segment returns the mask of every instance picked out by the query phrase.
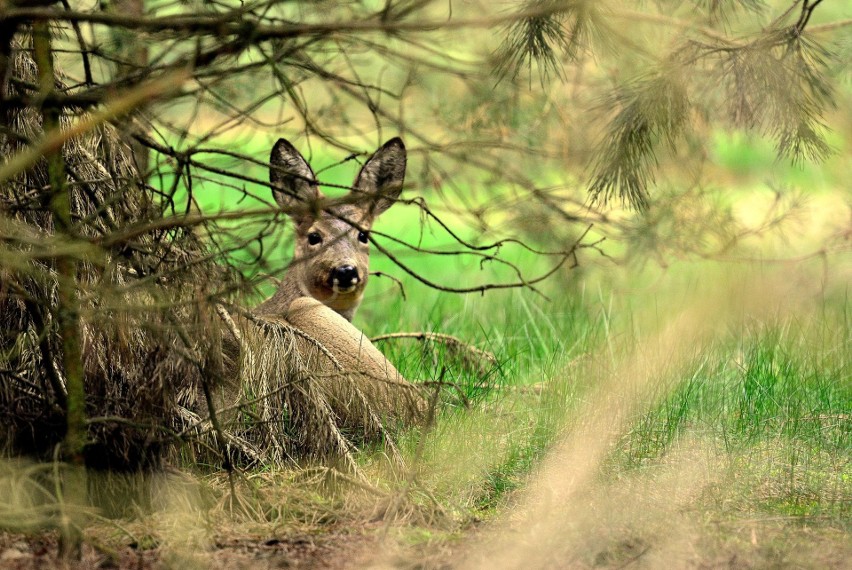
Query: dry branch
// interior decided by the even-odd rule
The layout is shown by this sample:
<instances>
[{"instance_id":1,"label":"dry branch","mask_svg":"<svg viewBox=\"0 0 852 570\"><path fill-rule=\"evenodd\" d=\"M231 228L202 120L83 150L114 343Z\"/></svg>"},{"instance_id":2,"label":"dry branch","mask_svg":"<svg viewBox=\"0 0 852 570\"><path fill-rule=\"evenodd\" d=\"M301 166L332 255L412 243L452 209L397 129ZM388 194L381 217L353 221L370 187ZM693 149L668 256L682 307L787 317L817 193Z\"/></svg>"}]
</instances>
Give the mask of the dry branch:
<instances>
[{"instance_id":1,"label":"dry branch","mask_svg":"<svg viewBox=\"0 0 852 570\"><path fill-rule=\"evenodd\" d=\"M369 339L374 343L388 340L403 339L413 339L421 341L429 341L444 344L456 355L460 355L462 359L470 368L481 370L487 367L493 367L497 365L497 360L493 353L480 349L449 334L430 332L406 332L392 333L376 336Z\"/></svg>"}]
</instances>

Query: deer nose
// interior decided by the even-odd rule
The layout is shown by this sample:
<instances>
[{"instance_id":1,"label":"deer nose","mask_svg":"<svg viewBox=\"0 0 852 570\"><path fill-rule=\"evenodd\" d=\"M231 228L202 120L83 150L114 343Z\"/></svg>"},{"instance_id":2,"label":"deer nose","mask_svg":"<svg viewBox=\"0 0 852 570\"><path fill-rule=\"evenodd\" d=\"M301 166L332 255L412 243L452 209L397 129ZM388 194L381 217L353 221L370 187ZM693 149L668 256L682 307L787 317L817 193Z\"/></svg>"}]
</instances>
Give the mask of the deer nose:
<instances>
[{"instance_id":1,"label":"deer nose","mask_svg":"<svg viewBox=\"0 0 852 570\"><path fill-rule=\"evenodd\" d=\"M330 280L334 289L348 289L353 287L358 284L359 278L358 269L351 265L343 265L332 270Z\"/></svg>"}]
</instances>

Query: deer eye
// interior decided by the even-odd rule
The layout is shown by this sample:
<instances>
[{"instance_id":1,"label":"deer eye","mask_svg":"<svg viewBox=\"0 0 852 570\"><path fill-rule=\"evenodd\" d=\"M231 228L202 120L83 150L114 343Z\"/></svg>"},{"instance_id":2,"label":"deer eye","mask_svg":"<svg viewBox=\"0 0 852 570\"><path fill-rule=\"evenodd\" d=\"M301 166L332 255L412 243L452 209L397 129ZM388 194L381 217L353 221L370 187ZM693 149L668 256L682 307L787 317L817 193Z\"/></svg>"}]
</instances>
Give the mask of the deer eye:
<instances>
[{"instance_id":1,"label":"deer eye","mask_svg":"<svg viewBox=\"0 0 852 570\"><path fill-rule=\"evenodd\" d=\"M322 236L317 232L312 232L308 234L307 239L309 245L317 245L322 243Z\"/></svg>"},{"instance_id":2,"label":"deer eye","mask_svg":"<svg viewBox=\"0 0 852 570\"><path fill-rule=\"evenodd\" d=\"M369 241L369 232L363 231L359 231L358 236L358 240L366 245Z\"/></svg>"}]
</instances>

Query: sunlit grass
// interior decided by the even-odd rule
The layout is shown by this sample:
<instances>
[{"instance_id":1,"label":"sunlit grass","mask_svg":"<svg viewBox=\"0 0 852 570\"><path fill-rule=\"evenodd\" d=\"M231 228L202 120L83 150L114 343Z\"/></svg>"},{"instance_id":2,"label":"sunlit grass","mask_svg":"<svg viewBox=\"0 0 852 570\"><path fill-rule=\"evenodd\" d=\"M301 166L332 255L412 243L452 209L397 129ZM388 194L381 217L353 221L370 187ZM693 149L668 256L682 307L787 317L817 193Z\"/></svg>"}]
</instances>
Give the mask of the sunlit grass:
<instances>
[{"instance_id":1,"label":"sunlit grass","mask_svg":"<svg viewBox=\"0 0 852 570\"><path fill-rule=\"evenodd\" d=\"M736 478L736 491L746 493L739 508L779 514L803 507L808 512L848 518L852 492L852 378L850 374L849 307L842 288L805 311L792 299L787 313L782 306L762 311L704 338L663 375L634 397L642 402L604 462L602 476L613 478L666 464L668 455L685 441L700 441ZM366 318L368 331L380 320L382 330L448 330L494 352L502 366L485 380L461 368L438 349L425 355L418 345L408 340L382 346L407 377L431 381L443 379L451 386L422 457L424 478L435 477L434 485L474 514L503 505L510 494L519 489L556 442L579 421L573 414L593 389L601 370L641 344L650 331L665 324L680 309L702 301L680 287L694 284L694 278L673 273L671 285L651 294L619 298L617 292L589 294L584 288L547 299L520 291L483 298L452 298L442 303L436 293L419 300L384 304L384 313ZM420 303L432 310L406 310ZM706 330L713 331L718 323L707 321ZM724 283L724 272L713 277Z\"/></svg>"}]
</instances>

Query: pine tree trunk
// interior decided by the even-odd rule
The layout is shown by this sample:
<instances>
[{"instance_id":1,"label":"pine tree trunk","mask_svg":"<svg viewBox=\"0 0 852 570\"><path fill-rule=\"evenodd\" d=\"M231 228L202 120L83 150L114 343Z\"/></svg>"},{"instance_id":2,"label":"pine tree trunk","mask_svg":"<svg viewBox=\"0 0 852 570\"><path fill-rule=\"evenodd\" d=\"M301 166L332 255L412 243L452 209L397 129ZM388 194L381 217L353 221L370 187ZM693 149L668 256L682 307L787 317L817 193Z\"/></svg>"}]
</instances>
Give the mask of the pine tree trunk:
<instances>
[{"instance_id":1,"label":"pine tree trunk","mask_svg":"<svg viewBox=\"0 0 852 570\"><path fill-rule=\"evenodd\" d=\"M84 378L82 366L81 332L77 294L77 261L69 256L60 256L55 259L57 277L58 299L55 316L62 347L62 358L66 393L66 434L61 448L62 456L70 465L64 472L63 496L59 498L64 511L60 515L61 549L64 557L80 559L81 522L70 513L79 509L64 510L67 504L81 504L85 499L84 449L87 429L86 424ZM44 196L46 204L53 217L56 234L70 241L74 239L71 212L71 199L66 183L63 155L61 149L45 156L47 162L49 186ZM40 21L33 25L34 56L38 69L40 93L45 100L53 93L55 82L49 23ZM44 134L55 132L60 128L60 110L48 101L41 106Z\"/></svg>"}]
</instances>

